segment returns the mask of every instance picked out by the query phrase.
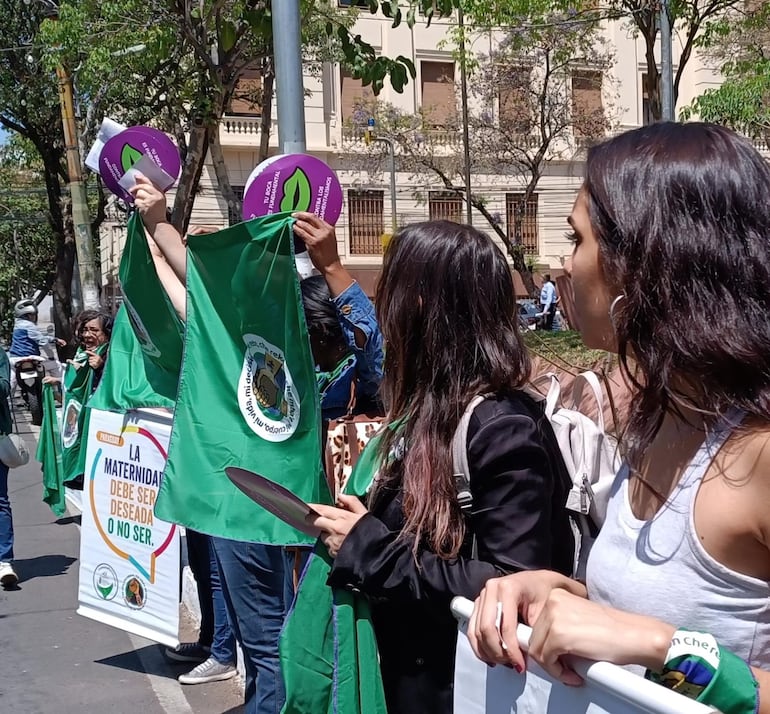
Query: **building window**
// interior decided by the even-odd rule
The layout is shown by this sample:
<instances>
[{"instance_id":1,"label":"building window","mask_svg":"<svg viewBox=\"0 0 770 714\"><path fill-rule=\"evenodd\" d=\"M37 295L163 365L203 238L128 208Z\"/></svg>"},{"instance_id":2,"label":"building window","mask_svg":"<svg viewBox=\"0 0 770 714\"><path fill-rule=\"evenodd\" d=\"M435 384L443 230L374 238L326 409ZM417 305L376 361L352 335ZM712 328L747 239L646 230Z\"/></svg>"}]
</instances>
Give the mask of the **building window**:
<instances>
[{"instance_id":1,"label":"building window","mask_svg":"<svg viewBox=\"0 0 770 714\"><path fill-rule=\"evenodd\" d=\"M651 106L648 88L648 75L644 72L641 76L642 111L641 120L642 125L645 126L654 123L654 119ZM660 76L658 76L658 85L660 88Z\"/></svg>"},{"instance_id":2,"label":"building window","mask_svg":"<svg viewBox=\"0 0 770 714\"><path fill-rule=\"evenodd\" d=\"M342 7L351 7L368 8L369 4L368 0L338 0L337 6Z\"/></svg>"},{"instance_id":3,"label":"building window","mask_svg":"<svg viewBox=\"0 0 770 714\"><path fill-rule=\"evenodd\" d=\"M498 95L499 105L499 113L498 118L500 130L514 134L529 134L532 127L532 117L529 99L531 69L523 67L501 67L497 75L500 87Z\"/></svg>"},{"instance_id":4,"label":"building window","mask_svg":"<svg viewBox=\"0 0 770 714\"><path fill-rule=\"evenodd\" d=\"M522 210L521 203L524 197L524 193L506 193L506 217L507 233L512 242L521 244L525 255L537 256L539 252L538 217L538 200L539 196L536 192L530 196Z\"/></svg>"},{"instance_id":5,"label":"building window","mask_svg":"<svg viewBox=\"0 0 770 714\"><path fill-rule=\"evenodd\" d=\"M456 103L454 78L455 74L454 62L421 61L421 76L422 107L425 123L429 126L440 127L450 124L456 112Z\"/></svg>"},{"instance_id":6,"label":"building window","mask_svg":"<svg viewBox=\"0 0 770 714\"><path fill-rule=\"evenodd\" d=\"M383 210L384 206L384 190L362 190L348 189L348 202L350 249L350 255L377 255L382 253L382 236L384 232Z\"/></svg>"},{"instance_id":7,"label":"building window","mask_svg":"<svg viewBox=\"0 0 770 714\"><path fill-rule=\"evenodd\" d=\"M361 79L354 79L351 75L349 70L343 67L340 71L340 78L341 96L340 111L343 122L349 120L357 124L365 124L369 116L369 110L365 109L373 103L375 99L371 86L363 86ZM366 119L356 116L356 111L360 112L363 108L366 114Z\"/></svg>"},{"instance_id":8,"label":"building window","mask_svg":"<svg viewBox=\"0 0 770 714\"><path fill-rule=\"evenodd\" d=\"M231 226L243 221L243 216L242 205L245 186L231 186L232 189L238 201L238 206L228 206L228 225Z\"/></svg>"},{"instance_id":9,"label":"building window","mask_svg":"<svg viewBox=\"0 0 770 714\"><path fill-rule=\"evenodd\" d=\"M575 137L578 142L595 139L604 133L605 125L605 120L602 99L602 75L600 71L584 70L577 70L572 72L572 97L573 129Z\"/></svg>"},{"instance_id":10,"label":"building window","mask_svg":"<svg viewBox=\"0 0 770 714\"><path fill-rule=\"evenodd\" d=\"M442 191L429 191L429 216L430 220L447 220L459 223L463 223L464 202L463 198L452 192Z\"/></svg>"},{"instance_id":11,"label":"building window","mask_svg":"<svg viewBox=\"0 0 770 714\"><path fill-rule=\"evenodd\" d=\"M245 68L237 81L226 112L230 115L251 116L261 116L262 108L262 77L260 67L255 64Z\"/></svg>"}]
</instances>

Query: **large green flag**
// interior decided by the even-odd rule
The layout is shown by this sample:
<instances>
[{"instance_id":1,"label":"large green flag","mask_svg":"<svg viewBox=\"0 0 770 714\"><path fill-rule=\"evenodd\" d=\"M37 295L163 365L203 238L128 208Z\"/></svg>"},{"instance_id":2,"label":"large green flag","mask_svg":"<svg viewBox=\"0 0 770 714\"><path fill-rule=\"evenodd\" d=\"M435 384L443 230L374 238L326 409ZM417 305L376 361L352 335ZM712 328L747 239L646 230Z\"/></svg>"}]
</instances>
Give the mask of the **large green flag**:
<instances>
[{"instance_id":1,"label":"large green flag","mask_svg":"<svg viewBox=\"0 0 770 714\"><path fill-rule=\"evenodd\" d=\"M238 540L285 545L311 543L308 538L255 504L227 479L224 468L233 465L254 471L280 483L308 502L329 502L330 497L322 475L319 400L295 266L290 214L283 213L252 220L213 234L188 237L187 283L188 297L184 356L167 464L155 509L156 517L206 533Z\"/></svg>"},{"instance_id":2,"label":"large green flag","mask_svg":"<svg viewBox=\"0 0 770 714\"><path fill-rule=\"evenodd\" d=\"M129 220L127 230L127 239L120 262L119 273L125 306L131 323L142 350L149 361L157 367L154 388L162 395L173 400L176 394L177 381L182 357L184 327L158 277L139 215L135 213Z\"/></svg>"},{"instance_id":3,"label":"large green flag","mask_svg":"<svg viewBox=\"0 0 770 714\"><path fill-rule=\"evenodd\" d=\"M48 504L56 516L62 516L66 510L61 447L61 439L54 392L56 388L51 384L43 384L43 419L40 431L36 457L42 466L43 478L43 501Z\"/></svg>"},{"instance_id":4,"label":"large green flag","mask_svg":"<svg viewBox=\"0 0 770 714\"><path fill-rule=\"evenodd\" d=\"M147 407L173 409L179 373L173 374L160 367L147 356L138 340L130 322L127 309L122 305L116 316L110 341L109 354L99 386L87 404L91 408L110 411L122 411Z\"/></svg>"},{"instance_id":5,"label":"large green flag","mask_svg":"<svg viewBox=\"0 0 770 714\"><path fill-rule=\"evenodd\" d=\"M302 577L294 603L282 630L279 647L281 670L285 685L286 702L281 714L386 714L384 690L379 664L377 645L368 601L365 596L327 586L327 581L333 564L326 548L319 540ZM362 498L369 488L380 463L379 450L380 436L374 436L361 454L345 489L346 493Z\"/></svg>"},{"instance_id":6,"label":"large green flag","mask_svg":"<svg viewBox=\"0 0 770 714\"><path fill-rule=\"evenodd\" d=\"M87 403L93 391L94 370L90 367L85 349L78 348L77 353L65 372L63 380L64 388L64 399L61 430L63 481L67 483L81 476L84 472L86 452L83 435L87 435L89 416ZM94 351L102 357L106 354L108 347L107 343L97 346Z\"/></svg>"}]
</instances>

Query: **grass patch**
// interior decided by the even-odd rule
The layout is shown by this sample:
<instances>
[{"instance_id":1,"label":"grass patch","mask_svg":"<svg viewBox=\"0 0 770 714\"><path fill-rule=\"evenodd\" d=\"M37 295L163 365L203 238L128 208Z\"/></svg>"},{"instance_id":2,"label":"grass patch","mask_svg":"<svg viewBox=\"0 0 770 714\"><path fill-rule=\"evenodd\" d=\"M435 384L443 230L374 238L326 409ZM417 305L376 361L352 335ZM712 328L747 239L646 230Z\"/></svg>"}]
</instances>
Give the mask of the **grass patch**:
<instances>
[{"instance_id":1,"label":"grass patch","mask_svg":"<svg viewBox=\"0 0 770 714\"><path fill-rule=\"evenodd\" d=\"M582 369L587 369L595 366L603 360L612 359L611 355L605 351L585 348L578 331L560 331L550 332L537 330L524 333L524 341L533 353L542 357L548 361L552 361L563 367L573 366Z\"/></svg>"}]
</instances>

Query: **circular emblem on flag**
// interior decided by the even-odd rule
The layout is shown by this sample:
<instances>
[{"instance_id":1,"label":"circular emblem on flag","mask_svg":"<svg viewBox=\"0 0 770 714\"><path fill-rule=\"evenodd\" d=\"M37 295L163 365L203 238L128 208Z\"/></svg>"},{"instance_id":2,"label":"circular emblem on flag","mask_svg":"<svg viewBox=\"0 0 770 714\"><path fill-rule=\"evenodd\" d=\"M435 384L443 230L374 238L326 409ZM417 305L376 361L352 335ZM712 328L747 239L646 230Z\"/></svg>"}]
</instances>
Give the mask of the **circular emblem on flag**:
<instances>
[{"instance_id":1,"label":"circular emblem on flag","mask_svg":"<svg viewBox=\"0 0 770 714\"><path fill-rule=\"evenodd\" d=\"M64 448L70 448L77 441L79 430L78 420L82 406L76 399L70 398L67 404L64 415L64 423L61 436L62 442Z\"/></svg>"},{"instance_id":2,"label":"circular emblem on flag","mask_svg":"<svg viewBox=\"0 0 770 714\"><path fill-rule=\"evenodd\" d=\"M136 575L130 575L125 580L123 584L123 599L130 609L140 610L146 605L146 587L140 578Z\"/></svg>"},{"instance_id":3,"label":"circular emblem on flag","mask_svg":"<svg viewBox=\"0 0 770 714\"><path fill-rule=\"evenodd\" d=\"M259 336L246 333L243 337L246 347L242 370L238 384L238 403L244 419L250 428L259 436L267 441L276 442L284 441L293 435L299 423L300 405L298 394L282 351Z\"/></svg>"},{"instance_id":4,"label":"circular emblem on flag","mask_svg":"<svg viewBox=\"0 0 770 714\"><path fill-rule=\"evenodd\" d=\"M117 595L118 589L118 578L114 569L109 564L103 563L97 566L94 570L93 581L96 592L99 597L104 600L112 600Z\"/></svg>"}]
</instances>

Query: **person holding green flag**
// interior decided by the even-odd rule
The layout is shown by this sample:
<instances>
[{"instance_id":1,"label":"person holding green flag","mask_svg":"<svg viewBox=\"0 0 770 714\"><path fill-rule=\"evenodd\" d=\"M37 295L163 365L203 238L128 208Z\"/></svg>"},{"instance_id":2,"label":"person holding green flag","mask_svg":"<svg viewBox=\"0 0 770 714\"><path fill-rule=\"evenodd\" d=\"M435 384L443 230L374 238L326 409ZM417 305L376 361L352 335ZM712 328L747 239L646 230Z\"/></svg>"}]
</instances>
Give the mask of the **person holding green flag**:
<instances>
[{"instance_id":1,"label":"person holding green flag","mask_svg":"<svg viewBox=\"0 0 770 714\"><path fill-rule=\"evenodd\" d=\"M75 327L74 332L79 345L74 358L68 361L68 366L63 378L63 390L64 394L61 431L63 482L77 488L82 488L82 483L86 453L84 436L88 430L89 413L86 407L101 378L106 360L113 319L109 314L100 310L85 310L74 318Z\"/></svg>"},{"instance_id":2,"label":"person holding green flag","mask_svg":"<svg viewBox=\"0 0 770 714\"><path fill-rule=\"evenodd\" d=\"M329 554L317 551L307 568L281 642L282 665L287 684L287 714L345 713L380 714L383 710L371 661L371 642L366 609L371 608L387 708L392 714L451 714L457 625L449 609L455 595L475 599L490 576L519 570L549 568L568 574L572 572L574 541L565 505L570 482L555 435L542 409L523 389L530 376L530 359L518 329L515 296L510 268L503 254L486 234L465 225L435 220L398 229L387 246L376 298L377 315L387 347L381 393L387 409L387 426L363 453L337 506L310 504L320 515L307 517L318 530ZM452 441L464 412L478 395L486 396L470 413L466 449L470 475L470 494L461 501L455 478ZM330 661L347 664L332 669Z\"/></svg>"},{"instance_id":3,"label":"person holding green flag","mask_svg":"<svg viewBox=\"0 0 770 714\"><path fill-rule=\"evenodd\" d=\"M354 382L362 403L374 399L382 372L383 355L382 340L371 303L339 261L333 227L311 214L297 214L294 232L307 245L310 258L323 277L300 287L316 373L316 385L322 390L321 415L325 420L345 414ZM244 650L247 677L246 694L246 714L274 713L280 709L285 697L278 659L278 638L288 604L290 576L285 567L283 549L277 546L216 537L213 542L223 578L223 588L231 620ZM166 220L164 195L143 177L138 177L134 193L136 206L142 215L148 231L181 281L187 283L187 258L179 234ZM226 511L219 516L225 520L234 516ZM268 220L287 220L277 215ZM253 283L259 277L249 276ZM320 438L314 448L320 449Z\"/></svg>"}]
</instances>

